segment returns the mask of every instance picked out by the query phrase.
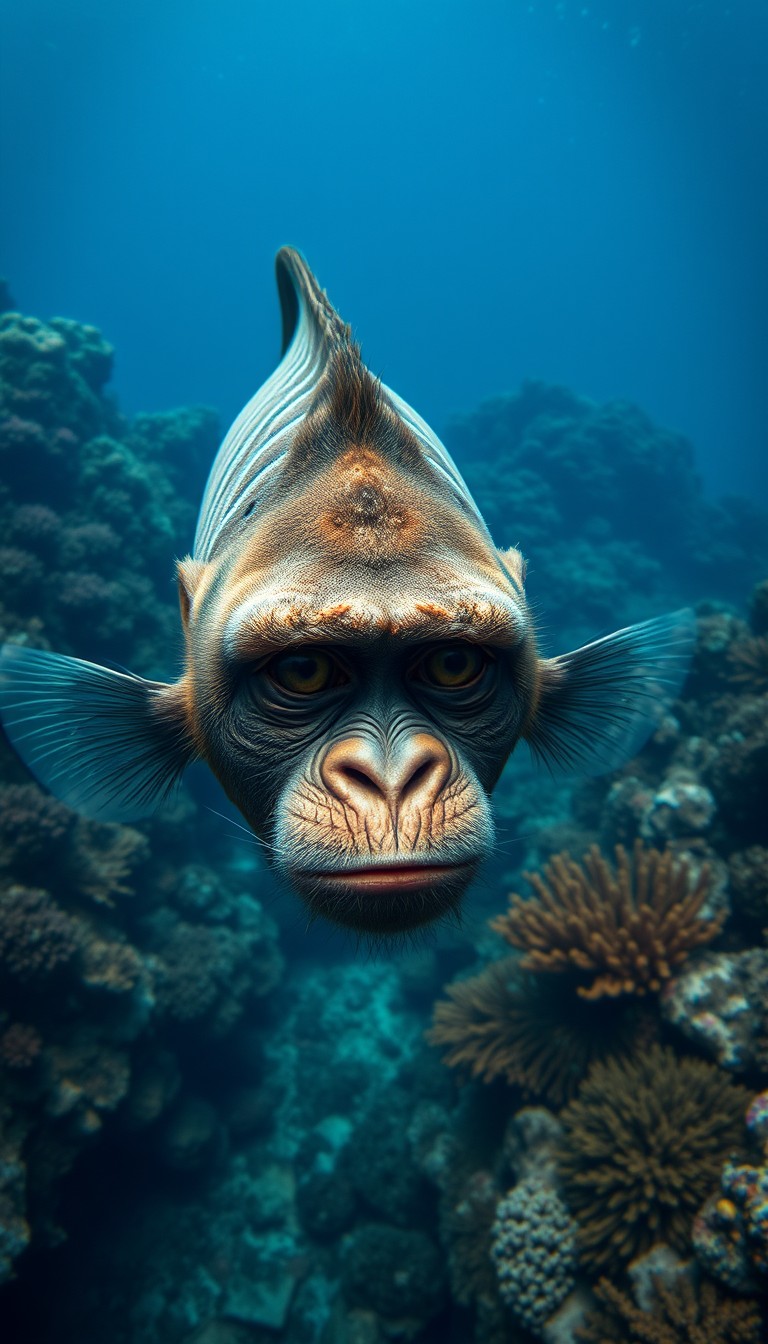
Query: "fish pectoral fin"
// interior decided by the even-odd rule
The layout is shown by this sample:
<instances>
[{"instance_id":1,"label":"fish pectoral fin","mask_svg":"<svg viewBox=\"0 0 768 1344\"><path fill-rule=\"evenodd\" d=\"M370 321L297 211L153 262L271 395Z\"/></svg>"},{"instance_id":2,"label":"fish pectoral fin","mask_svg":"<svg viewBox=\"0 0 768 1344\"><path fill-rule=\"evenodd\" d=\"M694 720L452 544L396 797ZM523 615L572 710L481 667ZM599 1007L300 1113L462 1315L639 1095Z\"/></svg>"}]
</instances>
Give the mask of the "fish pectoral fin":
<instances>
[{"instance_id":1,"label":"fish pectoral fin","mask_svg":"<svg viewBox=\"0 0 768 1344\"><path fill-rule=\"evenodd\" d=\"M594 775L616 768L640 749L682 687L692 656L696 629L695 614L688 608L623 629L567 654L541 662L541 695L531 722L524 735L533 755L555 770Z\"/></svg>"},{"instance_id":2,"label":"fish pectoral fin","mask_svg":"<svg viewBox=\"0 0 768 1344\"><path fill-rule=\"evenodd\" d=\"M74 658L6 643L0 650L0 720L11 745L37 780L64 803L86 816L101 821L129 821L148 814L170 794L186 766L196 754L189 736L177 686L146 680Z\"/></svg>"}]
</instances>

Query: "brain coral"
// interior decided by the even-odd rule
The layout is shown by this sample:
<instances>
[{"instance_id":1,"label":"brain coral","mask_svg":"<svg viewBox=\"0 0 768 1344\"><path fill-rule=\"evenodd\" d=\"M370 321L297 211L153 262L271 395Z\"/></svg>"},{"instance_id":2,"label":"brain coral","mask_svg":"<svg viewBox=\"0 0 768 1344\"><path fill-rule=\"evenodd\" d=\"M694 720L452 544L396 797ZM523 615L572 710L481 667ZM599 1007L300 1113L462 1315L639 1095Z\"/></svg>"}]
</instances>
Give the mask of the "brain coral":
<instances>
[{"instance_id":1,"label":"brain coral","mask_svg":"<svg viewBox=\"0 0 768 1344\"><path fill-rule=\"evenodd\" d=\"M660 1240L681 1252L689 1249L692 1218L719 1178L722 1163L743 1137L743 1116L750 1095L713 1066L700 1060L679 1058L670 1050L656 1046L640 1057L628 1060L614 1059L594 1066L576 1099L563 1110L564 1142L559 1165L569 1206L580 1225L579 1241L581 1262L590 1270L622 1266Z\"/></svg>"},{"instance_id":2,"label":"brain coral","mask_svg":"<svg viewBox=\"0 0 768 1344\"><path fill-rule=\"evenodd\" d=\"M502 1298L522 1324L536 1335L558 1308L573 1286L576 1257L576 1226L556 1192L536 1179L532 1178L518 1184L498 1203L493 1229L491 1253L495 1265Z\"/></svg>"}]
</instances>

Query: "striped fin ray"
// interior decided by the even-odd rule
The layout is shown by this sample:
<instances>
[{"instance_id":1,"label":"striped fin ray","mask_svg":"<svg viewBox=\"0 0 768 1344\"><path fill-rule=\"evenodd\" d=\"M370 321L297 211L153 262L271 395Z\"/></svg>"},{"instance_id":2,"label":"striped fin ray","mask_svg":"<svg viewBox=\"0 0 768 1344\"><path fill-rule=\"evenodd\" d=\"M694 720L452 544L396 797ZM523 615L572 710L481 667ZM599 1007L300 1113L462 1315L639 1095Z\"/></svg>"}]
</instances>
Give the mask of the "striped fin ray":
<instances>
[{"instance_id":1,"label":"striped fin ray","mask_svg":"<svg viewBox=\"0 0 768 1344\"><path fill-rule=\"evenodd\" d=\"M12 746L37 780L68 806L98 821L131 821L148 814L168 796L195 753L173 694L176 688L65 656L5 643L0 650L0 710L3 728Z\"/></svg>"},{"instance_id":2,"label":"striped fin ray","mask_svg":"<svg viewBox=\"0 0 768 1344\"><path fill-rule=\"evenodd\" d=\"M281 363L236 419L215 458L202 503L193 552L195 559L206 562L236 533L257 507L261 493L283 461L297 431L309 411L328 362L335 349L349 338L349 331L330 304L302 257L293 248L282 248L276 257L276 274L282 314L283 339Z\"/></svg>"},{"instance_id":3,"label":"striped fin ray","mask_svg":"<svg viewBox=\"0 0 768 1344\"><path fill-rule=\"evenodd\" d=\"M692 657L696 633L695 614L689 609L682 610L620 630L566 654L544 661L541 699L529 727L523 733L534 756L558 772L595 775L614 769L638 752L654 731L684 683Z\"/></svg>"},{"instance_id":4,"label":"striped fin ray","mask_svg":"<svg viewBox=\"0 0 768 1344\"><path fill-rule=\"evenodd\" d=\"M425 459L444 481L463 510L471 514L475 522L490 540L485 522L457 466L447 449L431 428L414 409L389 387L382 387L384 392L398 415L408 427L419 443Z\"/></svg>"}]
</instances>

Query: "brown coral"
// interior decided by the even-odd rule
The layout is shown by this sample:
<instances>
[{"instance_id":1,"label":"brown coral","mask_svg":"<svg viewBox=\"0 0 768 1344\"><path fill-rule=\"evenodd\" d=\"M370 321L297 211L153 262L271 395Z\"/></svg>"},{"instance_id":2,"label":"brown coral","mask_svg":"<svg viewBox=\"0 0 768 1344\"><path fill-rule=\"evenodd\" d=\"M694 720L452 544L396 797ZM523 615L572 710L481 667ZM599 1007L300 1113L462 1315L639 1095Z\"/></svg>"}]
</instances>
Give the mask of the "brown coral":
<instances>
[{"instance_id":1,"label":"brown coral","mask_svg":"<svg viewBox=\"0 0 768 1344\"><path fill-rule=\"evenodd\" d=\"M509 958L488 965L480 974L446 986L447 999L436 1003L432 1027L426 1037L432 1045L448 1047L443 1062L487 1083L499 1078L520 1087L526 1095L545 1098L557 1106L572 1096L592 1063L636 1044L646 1029L646 1022L636 1013L602 1005L599 1009L574 997L568 985L546 983L535 977L518 978L516 960Z\"/></svg>"},{"instance_id":2,"label":"brown coral","mask_svg":"<svg viewBox=\"0 0 768 1344\"><path fill-rule=\"evenodd\" d=\"M66 806L44 792L34 783L0 785L0 864L22 877L37 873L41 861L48 864L60 859L65 851L76 817Z\"/></svg>"},{"instance_id":3,"label":"brown coral","mask_svg":"<svg viewBox=\"0 0 768 1344\"><path fill-rule=\"evenodd\" d=\"M643 1056L624 1061L616 1058L594 1066L578 1097L563 1110L564 1144L559 1165L569 1207L580 1224L581 1261L588 1270L624 1265L658 1241L666 1241L679 1251L688 1249L693 1216L719 1179L721 1165L743 1136L743 1118L750 1095L712 1065L699 1060L678 1058L671 1050L654 1047Z\"/></svg>"},{"instance_id":4,"label":"brown coral","mask_svg":"<svg viewBox=\"0 0 768 1344\"><path fill-rule=\"evenodd\" d=\"M543 874L525 874L537 895L528 901L512 894L508 911L490 924L509 944L524 951L523 969L550 973L575 972L586 981L578 985L577 994L587 999L658 991L693 950L711 941L721 929L723 914L705 920L700 915L710 887L709 872L703 868L694 881L685 862L666 852L646 848L637 840L632 863L623 846L616 846L616 870L614 874L597 846L592 847L579 865L566 852L552 857Z\"/></svg>"},{"instance_id":5,"label":"brown coral","mask_svg":"<svg viewBox=\"0 0 768 1344\"><path fill-rule=\"evenodd\" d=\"M768 690L768 636L762 635L737 640L728 651L729 680L736 685L741 685L760 692Z\"/></svg>"},{"instance_id":6,"label":"brown coral","mask_svg":"<svg viewBox=\"0 0 768 1344\"><path fill-rule=\"evenodd\" d=\"M18 886L13 886L0 894L0 967L21 982L35 981L52 973L72 959L81 944L79 926L52 899L46 891Z\"/></svg>"},{"instance_id":7,"label":"brown coral","mask_svg":"<svg viewBox=\"0 0 768 1344\"><path fill-rule=\"evenodd\" d=\"M75 853L78 889L97 903L114 905L113 896L133 894L132 874L148 859L149 847L146 836L132 827L79 820L75 836Z\"/></svg>"},{"instance_id":8,"label":"brown coral","mask_svg":"<svg viewBox=\"0 0 768 1344\"><path fill-rule=\"evenodd\" d=\"M576 1337L584 1344L759 1344L761 1337L760 1312L754 1300L732 1298L706 1279L697 1289L688 1279L680 1277L669 1287L657 1279L654 1285L656 1302L652 1311L640 1310L627 1295L605 1278L600 1281L594 1291L602 1309L587 1318L583 1327L576 1330Z\"/></svg>"}]
</instances>

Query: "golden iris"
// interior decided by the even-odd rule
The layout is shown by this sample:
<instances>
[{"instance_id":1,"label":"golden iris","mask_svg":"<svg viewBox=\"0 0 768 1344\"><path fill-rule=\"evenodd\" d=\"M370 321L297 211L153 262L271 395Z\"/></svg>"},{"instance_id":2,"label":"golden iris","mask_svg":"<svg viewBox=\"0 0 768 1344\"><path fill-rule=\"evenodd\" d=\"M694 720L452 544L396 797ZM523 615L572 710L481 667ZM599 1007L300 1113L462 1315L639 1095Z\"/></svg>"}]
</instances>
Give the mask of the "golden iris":
<instances>
[{"instance_id":1,"label":"golden iris","mask_svg":"<svg viewBox=\"0 0 768 1344\"><path fill-rule=\"evenodd\" d=\"M282 688L295 694L310 695L325 691L335 683L336 665L330 656L322 650L307 650L283 654L271 661L268 670L273 680Z\"/></svg>"},{"instance_id":2,"label":"golden iris","mask_svg":"<svg viewBox=\"0 0 768 1344\"><path fill-rule=\"evenodd\" d=\"M450 644L434 650L423 660L422 669L425 679L435 686L445 689L458 689L468 686L478 678L485 666L485 658L482 651L469 644Z\"/></svg>"}]
</instances>

